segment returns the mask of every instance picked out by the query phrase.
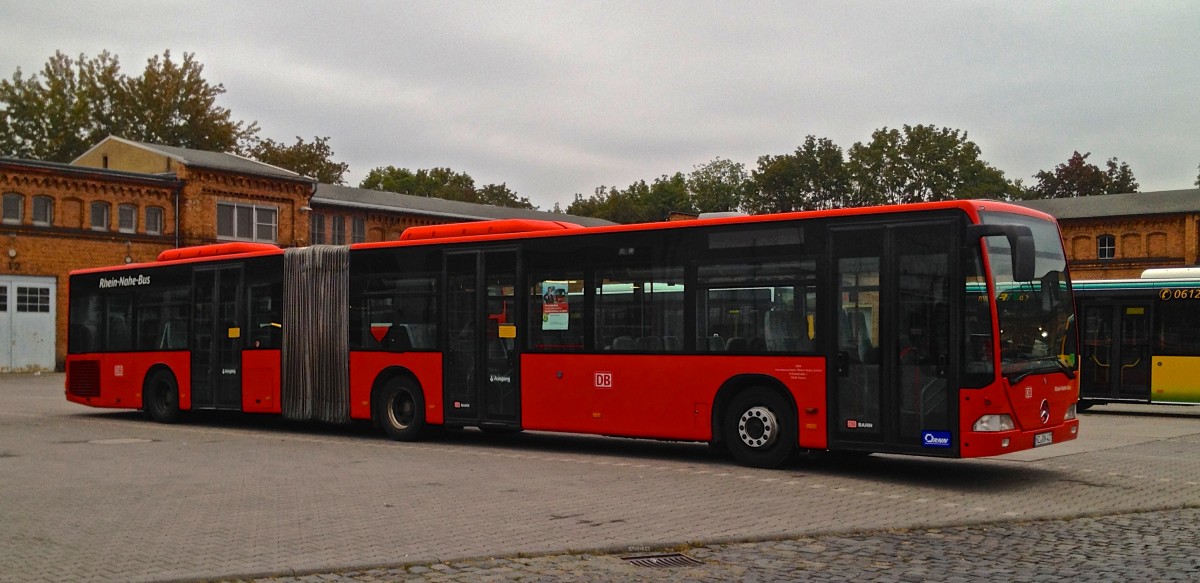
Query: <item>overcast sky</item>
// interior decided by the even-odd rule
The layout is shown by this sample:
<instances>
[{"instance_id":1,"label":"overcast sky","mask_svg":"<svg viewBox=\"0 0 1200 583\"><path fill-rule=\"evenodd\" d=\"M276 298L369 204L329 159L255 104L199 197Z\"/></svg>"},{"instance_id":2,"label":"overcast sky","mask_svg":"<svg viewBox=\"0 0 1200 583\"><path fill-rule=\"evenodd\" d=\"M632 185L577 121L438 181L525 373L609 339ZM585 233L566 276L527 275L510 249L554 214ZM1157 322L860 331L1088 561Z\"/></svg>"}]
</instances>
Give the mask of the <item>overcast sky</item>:
<instances>
[{"instance_id":1,"label":"overcast sky","mask_svg":"<svg viewBox=\"0 0 1200 583\"><path fill-rule=\"evenodd\" d=\"M328 136L337 161L351 165L347 183L356 186L371 168L389 165L414 169L442 166L470 174L478 185L500 182L545 209L604 185L623 187L726 157L754 169L758 156L792 153L808 134L828 138L846 150L881 127L926 124L963 130L982 149L982 158L1016 180L1065 162L1077 149L1099 166L1113 156L1130 165L1143 191L1192 188L1200 166L1200 2L626 2L257 2L177 2L118 0L86 3L0 0L0 75L37 72L57 49L71 56L116 53L126 74L139 76L147 59L166 50L194 53L208 81L227 88L218 102L240 120L259 122L260 136L291 144L298 137Z\"/></svg>"}]
</instances>

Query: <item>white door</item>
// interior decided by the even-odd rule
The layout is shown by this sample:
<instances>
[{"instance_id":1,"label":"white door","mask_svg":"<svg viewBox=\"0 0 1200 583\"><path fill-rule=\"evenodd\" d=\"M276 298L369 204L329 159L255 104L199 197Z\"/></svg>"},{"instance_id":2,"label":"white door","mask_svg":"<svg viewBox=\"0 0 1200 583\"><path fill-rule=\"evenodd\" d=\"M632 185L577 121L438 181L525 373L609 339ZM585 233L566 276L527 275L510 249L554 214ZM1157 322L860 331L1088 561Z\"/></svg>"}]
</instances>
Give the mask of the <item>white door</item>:
<instances>
[{"instance_id":1,"label":"white door","mask_svg":"<svg viewBox=\"0 0 1200 583\"><path fill-rule=\"evenodd\" d=\"M0 372L53 371L55 363L55 330L56 282L54 278L9 276L0 279Z\"/></svg>"}]
</instances>

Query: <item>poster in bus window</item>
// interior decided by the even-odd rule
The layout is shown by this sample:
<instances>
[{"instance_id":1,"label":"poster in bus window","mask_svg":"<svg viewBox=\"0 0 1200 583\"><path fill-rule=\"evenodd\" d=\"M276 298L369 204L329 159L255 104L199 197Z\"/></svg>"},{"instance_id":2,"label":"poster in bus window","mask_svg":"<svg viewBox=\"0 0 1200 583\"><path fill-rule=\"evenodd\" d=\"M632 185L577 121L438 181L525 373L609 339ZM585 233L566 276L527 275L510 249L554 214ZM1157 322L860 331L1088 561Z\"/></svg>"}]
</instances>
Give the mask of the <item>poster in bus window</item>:
<instances>
[{"instance_id":1,"label":"poster in bus window","mask_svg":"<svg viewBox=\"0 0 1200 583\"><path fill-rule=\"evenodd\" d=\"M567 282L546 281L542 283L541 289L543 298L542 330L568 330L569 324L569 315L567 289Z\"/></svg>"}]
</instances>

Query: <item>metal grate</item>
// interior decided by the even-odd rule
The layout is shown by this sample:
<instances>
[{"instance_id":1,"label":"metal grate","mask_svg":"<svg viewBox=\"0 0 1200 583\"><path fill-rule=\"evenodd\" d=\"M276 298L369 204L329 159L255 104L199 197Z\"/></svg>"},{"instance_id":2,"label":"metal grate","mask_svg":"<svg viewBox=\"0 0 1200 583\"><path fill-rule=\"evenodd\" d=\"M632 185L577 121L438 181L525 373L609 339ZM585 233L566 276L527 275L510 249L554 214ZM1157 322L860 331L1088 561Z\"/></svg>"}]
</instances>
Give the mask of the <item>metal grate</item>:
<instances>
[{"instance_id":1,"label":"metal grate","mask_svg":"<svg viewBox=\"0 0 1200 583\"><path fill-rule=\"evenodd\" d=\"M679 553L671 553L669 554L647 555L622 557L622 559L629 562L634 565L644 567L684 567L704 564L700 561Z\"/></svg>"},{"instance_id":2,"label":"metal grate","mask_svg":"<svg viewBox=\"0 0 1200 583\"><path fill-rule=\"evenodd\" d=\"M69 362L67 368L67 387L71 394L82 397L98 397L100 393L100 361L84 360Z\"/></svg>"}]
</instances>

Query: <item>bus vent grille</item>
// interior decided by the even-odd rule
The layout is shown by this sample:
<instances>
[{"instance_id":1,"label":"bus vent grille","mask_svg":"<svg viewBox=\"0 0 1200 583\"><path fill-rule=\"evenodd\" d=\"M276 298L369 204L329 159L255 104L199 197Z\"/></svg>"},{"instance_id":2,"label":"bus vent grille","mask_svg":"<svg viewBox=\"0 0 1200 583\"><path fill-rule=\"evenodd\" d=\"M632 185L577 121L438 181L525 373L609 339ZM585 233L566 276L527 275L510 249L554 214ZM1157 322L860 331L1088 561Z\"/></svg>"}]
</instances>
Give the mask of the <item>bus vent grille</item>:
<instances>
[{"instance_id":1,"label":"bus vent grille","mask_svg":"<svg viewBox=\"0 0 1200 583\"><path fill-rule=\"evenodd\" d=\"M68 391L75 396L86 397L96 397L100 395L100 364L98 360L88 360L84 361L73 361L69 363L67 370L67 383Z\"/></svg>"},{"instance_id":2,"label":"bus vent grille","mask_svg":"<svg viewBox=\"0 0 1200 583\"><path fill-rule=\"evenodd\" d=\"M634 565L644 567L686 567L704 564L700 561L679 553L671 553L669 554L648 555L636 556L622 557L622 559Z\"/></svg>"}]
</instances>

